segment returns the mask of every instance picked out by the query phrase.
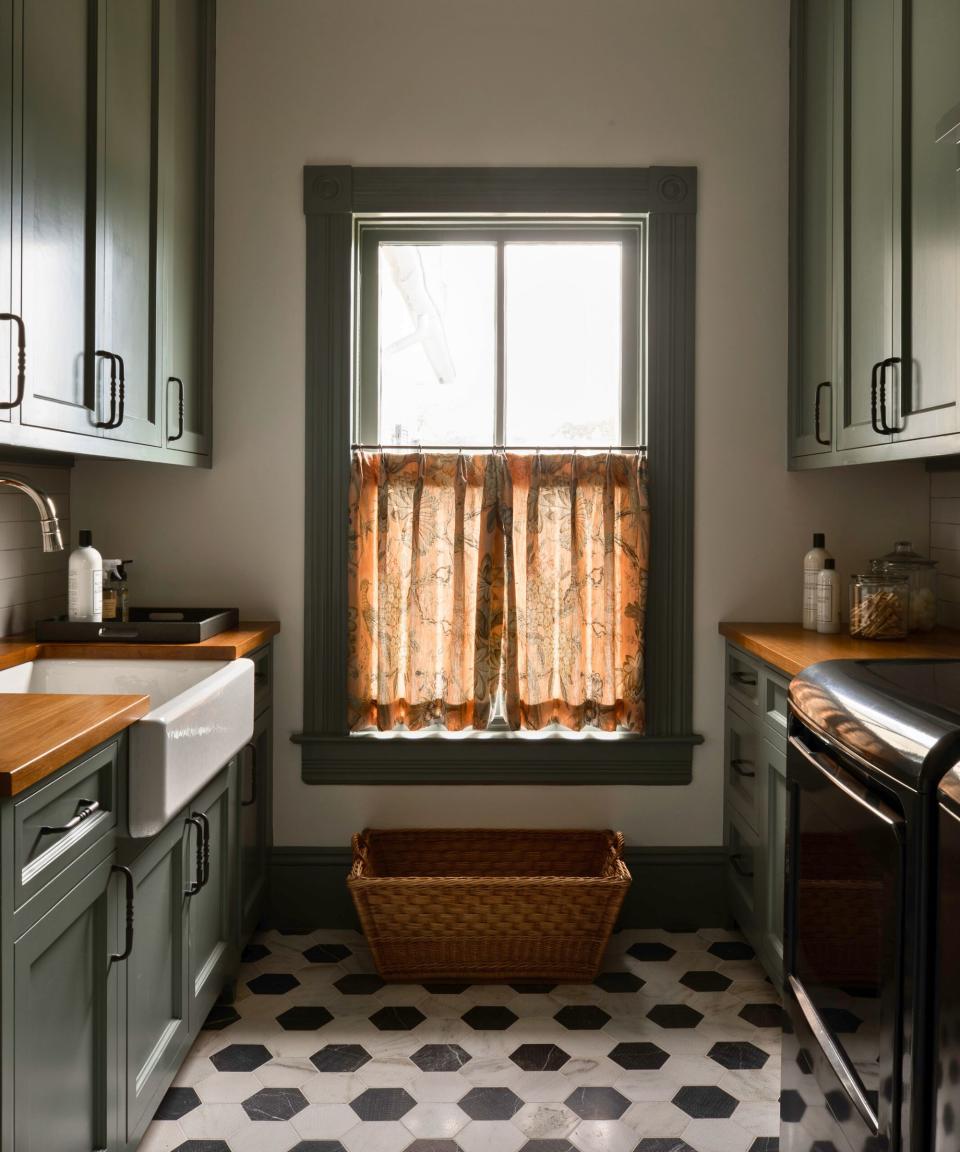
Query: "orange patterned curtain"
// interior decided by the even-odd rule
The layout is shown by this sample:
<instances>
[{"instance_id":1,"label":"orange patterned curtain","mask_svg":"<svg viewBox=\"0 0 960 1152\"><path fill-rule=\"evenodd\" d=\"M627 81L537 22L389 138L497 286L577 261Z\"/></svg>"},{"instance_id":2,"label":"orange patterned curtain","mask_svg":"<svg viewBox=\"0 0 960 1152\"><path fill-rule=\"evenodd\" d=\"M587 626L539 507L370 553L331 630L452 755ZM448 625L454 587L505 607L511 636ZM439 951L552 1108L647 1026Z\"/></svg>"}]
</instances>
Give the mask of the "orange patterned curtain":
<instances>
[{"instance_id":1,"label":"orange patterned curtain","mask_svg":"<svg viewBox=\"0 0 960 1152\"><path fill-rule=\"evenodd\" d=\"M541 729L555 723L573 729L644 731L644 630L649 542L646 462L633 454L368 453L354 453L350 505L349 717L351 730L441 725L451 730L486 727L501 688L507 724L513 730Z\"/></svg>"}]
</instances>

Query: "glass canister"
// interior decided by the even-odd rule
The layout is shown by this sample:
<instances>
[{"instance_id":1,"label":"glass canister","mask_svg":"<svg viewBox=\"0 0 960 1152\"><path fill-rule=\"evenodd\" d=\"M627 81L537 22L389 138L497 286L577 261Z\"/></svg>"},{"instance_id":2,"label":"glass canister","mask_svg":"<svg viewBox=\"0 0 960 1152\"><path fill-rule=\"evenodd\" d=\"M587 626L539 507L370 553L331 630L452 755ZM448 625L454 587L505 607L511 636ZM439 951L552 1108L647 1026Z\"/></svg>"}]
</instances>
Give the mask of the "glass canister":
<instances>
[{"instance_id":1,"label":"glass canister","mask_svg":"<svg viewBox=\"0 0 960 1152\"><path fill-rule=\"evenodd\" d=\"M850 585L850 635L857 639L880 640L904 639L908 633L910 586L907 577L874 571L870 573L851 576Z\"/></svg>"},{"instance_id":2,"label":"glass canister","mask_svg":"<svg viewBox=\"0 0 960 1152\"><path fill-rule=\"evenodd\" d=\"M931 631L936 625L937 608L936 595L936 561L925 558L914 550L910 541L896 542L893 551L874 561L872 565L874 571L886 575L906 577L909 585L909 609L908 626L910 631L923 632Z\"/></svg>"}]
</instances>

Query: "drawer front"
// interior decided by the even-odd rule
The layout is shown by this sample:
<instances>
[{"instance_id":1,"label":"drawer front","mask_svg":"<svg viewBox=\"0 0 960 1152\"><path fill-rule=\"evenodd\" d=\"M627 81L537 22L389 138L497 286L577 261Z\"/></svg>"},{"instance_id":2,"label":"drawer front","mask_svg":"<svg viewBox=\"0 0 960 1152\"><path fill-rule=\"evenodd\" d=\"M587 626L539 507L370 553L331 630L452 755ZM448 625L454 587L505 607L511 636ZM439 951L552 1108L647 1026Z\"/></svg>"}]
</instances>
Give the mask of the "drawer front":
<instances>
[{"instance_id":1,"label":"drawer front","mask_svg":"<svg viewBox=\"0 0 960 1152\"><path fill-rule=\"evenodd\" d=\"M759 713L761 709L761 664L738 649L727 644L726 653L726 688L729 698L735 700L752 711Z\"/></svg>"},{"instance_id":2,"label":"drawer front","mask_svg":"<svg viewBox=\"0 0 960 1152\"><path fill-rule=\"evenodd\" d=\"M117 827L118 774L121 754L121 742L115 740L52 778L50 782L28 793L14 804L15 885L15 908L19 906L70 865L92 845Z\"/></svg>"},{"instance_id":3,"label":"drawer front","mask_svg":"<svg viewBox=\"0 0 960 1152\"><path fill-rule=\"evenodd\" d=\"M272 704L273 688L273 646L269 644L247 655L254 664L254 695L255 715L258 715Z\"/></svg>"},{"instance_id":4,"label":"drawer front","mask_svg":"<svg viewBox=\"0 0 960 1152\"><path fill-rule=\"evenodd\" d=\"M759 771L760 747L763 741L755 718L747 720L731 707L727 707L725 714L724 759L726 798L755 831L759 827L760 807Z\"/></svg>"},{"instance_id":5,"label":"drawer front","mask_svg":"<svg viewBox=\"0 0 960 1152\"><path fill-rule=\"evenodd\" d=\"M775 744L785 746L787 734L789 680L770 669L765 669L763 679L763 705L764 717L770 737Z\"/></svg>"}]
</instances>

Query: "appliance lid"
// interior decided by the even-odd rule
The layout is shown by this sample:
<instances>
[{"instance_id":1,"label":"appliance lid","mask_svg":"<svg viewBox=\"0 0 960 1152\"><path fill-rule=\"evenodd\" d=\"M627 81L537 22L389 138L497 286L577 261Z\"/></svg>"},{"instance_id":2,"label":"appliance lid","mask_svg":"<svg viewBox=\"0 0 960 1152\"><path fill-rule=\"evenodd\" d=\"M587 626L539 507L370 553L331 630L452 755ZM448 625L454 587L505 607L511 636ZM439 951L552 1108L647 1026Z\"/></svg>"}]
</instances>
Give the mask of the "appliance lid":
<instances>
[{"instance_id":1,"label":"appliance lid","mask_svg":"<svg viewBox=\"0 0 960 1152\"><path fill-rule=\"evenodd\" d=\"M936 784L945 772L960 761L960 660L928 660L853 661L837 660L814 664L795 677L790 686L790 702L796 715L823 737L911 788L925 789Z\"/></svg>"}]
</instances>

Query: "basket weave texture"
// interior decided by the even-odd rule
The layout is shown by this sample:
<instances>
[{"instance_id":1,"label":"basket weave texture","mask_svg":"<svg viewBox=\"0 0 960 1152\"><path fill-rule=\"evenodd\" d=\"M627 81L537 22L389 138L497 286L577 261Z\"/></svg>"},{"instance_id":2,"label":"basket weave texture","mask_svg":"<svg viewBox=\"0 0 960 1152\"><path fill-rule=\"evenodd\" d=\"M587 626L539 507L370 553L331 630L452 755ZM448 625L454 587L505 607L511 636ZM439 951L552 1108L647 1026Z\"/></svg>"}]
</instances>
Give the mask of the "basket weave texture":
<instances>
[{"instance_id":1,"label":"basket weave texture","mask_svg":"<svg viewBox=\"0 0 960 1152\"><path fill-rule=\"evenodd\" d=\"M556 830L415 829L367 830L353 837L353 864L347 883L379 974L388 981L517 981L587 982L595 979L631 878L622 857L623 835L610 831Z\"/></svg>"}]
</instances>

